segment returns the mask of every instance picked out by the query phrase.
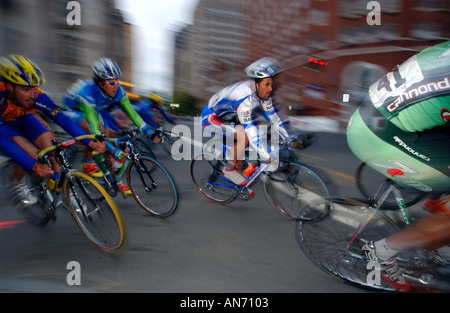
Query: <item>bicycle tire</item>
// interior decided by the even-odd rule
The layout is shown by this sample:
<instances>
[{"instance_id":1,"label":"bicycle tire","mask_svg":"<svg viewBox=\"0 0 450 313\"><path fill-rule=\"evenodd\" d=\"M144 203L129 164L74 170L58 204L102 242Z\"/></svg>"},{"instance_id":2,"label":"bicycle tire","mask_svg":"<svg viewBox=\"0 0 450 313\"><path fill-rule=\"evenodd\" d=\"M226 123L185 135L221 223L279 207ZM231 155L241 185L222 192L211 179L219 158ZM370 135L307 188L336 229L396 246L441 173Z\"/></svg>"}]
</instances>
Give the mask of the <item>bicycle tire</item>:
<instances>
[{"instance_id":1,"label":"bicycle tire","mask_svg":"<svg viewBox=\"0 0 450 313\"><path fill-rule=\"evenodd\" d=\"M316 200L330 195L326 185L320 177L313 171L304 165L296 163L287 163L279 167L277 171L266 173L263 180L264 193L268 201L275 210L284 216L293 219L315 220L321 218L320 212L314 210L314 204Z\"/></svg>"},{"instance_id":2,"label":"bicycle tire","mask_svg":"<svg viewBox=\"0 0 450 313\"><path fill-rule=\"evenodd\" d=\"M195 188L205 197L209 200L217 204L227 204L233 201L237 195L237 191L235 185L223 176L222 171L224 163L220 160L216 160L214 153L203 152L205 153L200 153L193 157L189 165L189 172L191 180Z\"/></svg>"},{"instance_id":3,"label":"bicycle tire","mask_svg":"<svg viewBox=\"0 0 450 313\"><path fill-rule=\"evenodd\" d=\"M383 190L379 190L383 187L383 182L389 178L380 173L365 163L363 161L355 171L355 182L360 193L367 199L373 199L374 195L381 194ZM396 186L400 191L407 207L414 205L424 199L428 194L413 188L407 188L396 184ZM381 207L384 209L397 209L398 205L393 194L390 194Z\"/></svg>"},{"instance_id":4,"label":"bicycle tire","mask_svg":"<svg viewBox=\"0 0 450 313\"><path fill-rule=\"evenodd\" d=\"M381 280L378 284L373 284L369 279L368 262L362 258L361 248L366 241L382 239L399 231L401 227L380 210L371 218L366 226L349 247L349 243L361 223L366 219L370 209L364 204L358 201L330 197L317 204L324 211L326 206L327 214L318 221L311 221L297 220L295 235L299 246L308 259L321 269L339 281L369 289L395 291Z\"/></svg>"},{"instance_id":5,"label":"bicycle tire","mask_svg":"<svg viewBox=\"0 0 450 313\"><path fill-rule=\"evenodd\" d=\"M178 206L178 194L176 185L167 169L160 163L154 159L147 156L138 156L139 164L133 161L127 166L127 179L128 185L136 202L148 213L156 217L167 217L175 213Z\"/></svg>"},{"instance_id":6,"label":"bicycle tire","mask_svg":"<svg viewBox=\"0 0 450 313\"><path fill-rule=\"evenodd\" d=\"M92 243L105 251L118 249L123 245L126 234L126 225L118 208L109 194L92 178L84 173L76 172L72 172L70 177L67 177L63 186L64 193L67 205L72 216L81 230Z\"/></svg>"}]
</instances>

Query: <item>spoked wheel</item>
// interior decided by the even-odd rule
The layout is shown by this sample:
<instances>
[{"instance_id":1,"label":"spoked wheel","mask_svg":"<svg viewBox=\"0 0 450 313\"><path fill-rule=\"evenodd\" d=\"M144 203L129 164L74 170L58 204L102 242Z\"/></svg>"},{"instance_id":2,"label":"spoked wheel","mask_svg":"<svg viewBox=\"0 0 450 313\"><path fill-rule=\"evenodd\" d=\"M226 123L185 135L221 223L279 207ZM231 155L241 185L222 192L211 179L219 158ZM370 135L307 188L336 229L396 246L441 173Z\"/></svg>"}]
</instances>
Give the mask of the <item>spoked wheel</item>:
<instances>
[{"instance_id":1,"label":"spoked wheel","mask_svg":"<svg viewBox=\"0 0 450 313\"><path fill-rule=\"evenodd\" d=\"M263 177L264 183L264 192L267 199L273 208L283 215L293 219L315 220L320 218L323 212L316 211L314 204L325 196L329 196L328 190L321 178L310 169L303 165L294 163L287 163L274 172L269 172Z\"/></svg>"},{"instance_id":2,"label":"spoked wheel","mask_svg":"<svg viewBox=\"0 0 450 313\"><path fill-rule=\"evenodd\" d=\"M364 259L361 249L366 242L379 240L399 231L400 227L380 211L370 219L365 228L355 237L357 231L362 223L370 216L371 210L364 204L350 200L329 198L317 204L317 210L325 210L329 213L318 221L297 221L296 228L296 237L298 244L306 256L316 265L339 280L360 286L377 289L394 290L381 279L377 279L376 275L368 267L368 261Z\"/></svg>"},{"instance_id":3,"label":"spoked wheel","mask_svg":"<svg viewBox=\"0 0 450 313\"><path fill-rule=\"evenodd\" d=\"M365 199L369 199L377 195L381 195L388 185L384 183L388 178L362 161L355 172L355 181L358 189L365 198ZM397 184L396 186L400 191L404 199L406 207L408 207L413 205L424 199L428 194L413 188L409 188L403 187ZM397 209L398 205L393 194L390 194L383 204L382 208L387 209Z\"/></svg>"},{"instance_id":4,"label":"spoked wheel","mask_svg":"<svg viewBox=\"0 0 450 313\"><path fill-rule=\"evenodd\" d=\"M119 210L112 199L108 194L94 179L83 173L73 172L65 181L63 188L67 204L72 215L78 225L91 242L102 249L109 250L114 250L121 247L125 238L125 224Z\"/></svg>"},{"instance_id":5,"label":"spoked wheel","mask_svg":"<svg viewBox=\"0 0 450 313\"><path fill-rule=\"evenodd\" d=\"M143 209L150 214L157 217L167 217L171 215L176 211L178 204L178 192L174 181L169 173L164 166L154 159L146 156L140 156L137 163L133 161L129 165L127 169L127 177L128 185L132 192L134 198Z\"/></svg>"},{"instance_id":6,"label":"spoked wheel","mask_svg":"<svg viewBox=\"0 0 450 313\"><path fill-rule=\"evenodd\" d=\"M189 171L192 182L197 190L204 196L211 201L218 204L226 204L231 202L236 198L237 194L236 186L233 183L223 176L222 171L224 164L221 160L216 160L213 153L200 153L191 160L189 167Z\"/></svg>"}]
</instances>

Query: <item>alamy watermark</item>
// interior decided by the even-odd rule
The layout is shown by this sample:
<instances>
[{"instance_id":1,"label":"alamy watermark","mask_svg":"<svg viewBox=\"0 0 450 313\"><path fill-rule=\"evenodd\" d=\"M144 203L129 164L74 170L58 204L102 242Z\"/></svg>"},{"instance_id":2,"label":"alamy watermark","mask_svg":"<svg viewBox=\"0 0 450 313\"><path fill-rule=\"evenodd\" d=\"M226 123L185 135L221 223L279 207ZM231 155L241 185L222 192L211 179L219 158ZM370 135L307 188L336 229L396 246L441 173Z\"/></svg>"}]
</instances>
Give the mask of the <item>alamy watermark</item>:
<instances>
[{"instance_id":1,"label":"alamy watermark","mask_svg":"<svg viewBox=\"0 0 450 313\"><path fill-rule=\"evenodd\" d=\"M381 6L379 2L377 1L369 1L366 6L367 11L368 10L372 10L368 13L366 20L368 25L372 26L375 25L381 25Z\"/></svg>"},{"instance_id":2,"label":"alamy watermark","mask_svg":"<svg viewBox=\"0 0 450 313\"><path fill-rule=\"evenodd\" d=\"M81 6L79 2L77 1L69 1L66 6L66 9L71 11L67 14L66 20L68 25L72 26L75 25L81 25Z\"/></svg>"},{"instance_id":3,"label":"alamy watermark","mask_svg":"<svg viewBox=\"0 0 450 313\"><path fill-rule=\"evenodd\" d=\"M80 285L81 285L81 266L79 262L75 261L71 261L67 263L66 269L71 271L67 274L66 279L66 281L69 286Z\"/></svg>"}]
</instances>

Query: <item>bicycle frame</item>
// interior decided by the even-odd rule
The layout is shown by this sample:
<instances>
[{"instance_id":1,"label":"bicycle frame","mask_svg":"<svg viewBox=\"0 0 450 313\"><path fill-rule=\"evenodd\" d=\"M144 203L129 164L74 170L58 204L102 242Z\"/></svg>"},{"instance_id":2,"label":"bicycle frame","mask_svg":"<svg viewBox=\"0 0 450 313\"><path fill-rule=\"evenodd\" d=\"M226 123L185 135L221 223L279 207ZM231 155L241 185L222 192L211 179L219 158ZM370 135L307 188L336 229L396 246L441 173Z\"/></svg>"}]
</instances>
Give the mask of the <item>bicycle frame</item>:
<instances>
[{"instance_id":1,"label":"bicycle frame","mask_svg":"<svg viewBox=\"0 0 450 313\"><path fill-rule=\"evenodd\" d=\"M348 246L349 247L370 221L380 209L387 197L392 193L393 193L397 202L401 215L406 226L410 225L412 221L408 210L406 206L400 191L395 185L394 181L387 179L384 184L389 184L388 188L383 192L379 200L373 204L369 205L370 211L368 212L368 216L364 222L355 233L351 240L349 241Z\"/></svg>"},{"instance_id":2,"label":"bicycle frame","mask_svg":"<svg viewBox=\"0 0 450 313\"><path fill-rule=\"evenodd\" d=\"M141 180L145 187L148 192L155 188L155 183L149 171L145 165L139 162L139 154L136 150L131 140L131 136L130 131L124 131L125 135L121 137L117 138L108 138L106 139L112 142L121 142L121 145L127 150L129 155L125 157L122 165L115 177L111 174L111 172L106 165L106 161L103 154L94 154L96 162L104 174L105 180L108 186L105 188L110 194L110 190L116 194L117 192L117 182L120 181L128 166L131 162L135 162L138 166L143 168L145 175L146 173L152 182L152 186L148 186L145 180L142 175L144 174L140 171L139 172Z\"/></svg>"}]
</instances>

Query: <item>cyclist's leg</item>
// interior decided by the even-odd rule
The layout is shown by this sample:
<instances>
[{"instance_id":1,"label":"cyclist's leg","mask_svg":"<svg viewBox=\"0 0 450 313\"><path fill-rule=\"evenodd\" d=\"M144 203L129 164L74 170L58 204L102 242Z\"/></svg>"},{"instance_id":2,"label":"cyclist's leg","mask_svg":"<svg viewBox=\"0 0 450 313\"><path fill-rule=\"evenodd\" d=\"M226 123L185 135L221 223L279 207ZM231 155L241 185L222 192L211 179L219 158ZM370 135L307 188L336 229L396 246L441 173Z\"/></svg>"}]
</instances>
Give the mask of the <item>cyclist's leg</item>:
<instances>
[{"instance_id":1,"label":"cyclist's leg","mask_svg":"<svg viewBox=\"0 0 450 313\"><path fill-rule=\"evenodd\" d=\"M247 181L236 171L236 166L239 160L243 159L246 145L248 142L244 129L242 125L234 125L219 118L213 113L203 118L203 128L204 134L223 134L223 138L228 142L232 141L232 151L228 151L227 156L228 161L226 166L223 171L224 176L231 180L234 183L238 185L246 185Z\"/></svg>"}]
</instances>

